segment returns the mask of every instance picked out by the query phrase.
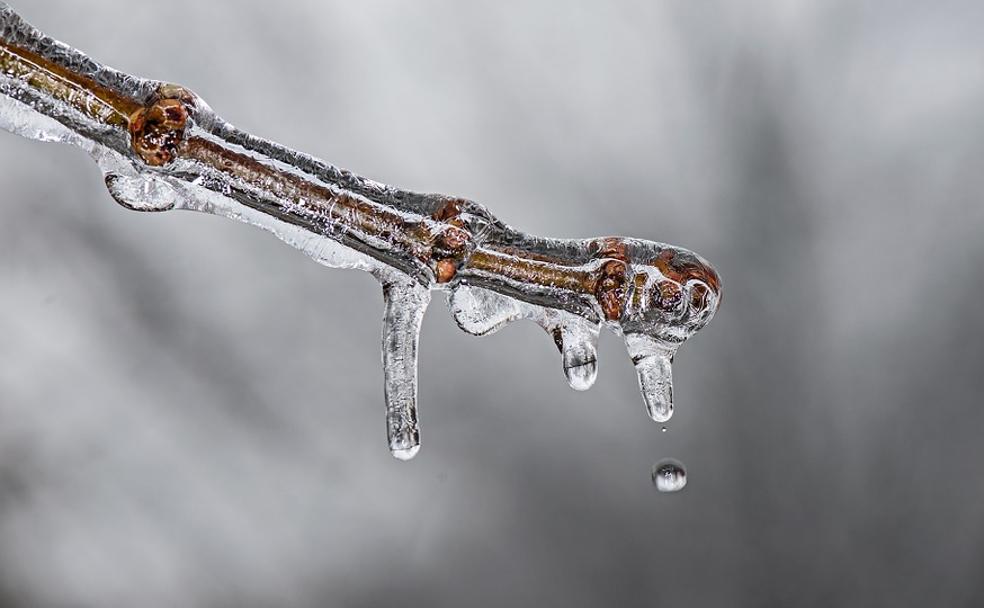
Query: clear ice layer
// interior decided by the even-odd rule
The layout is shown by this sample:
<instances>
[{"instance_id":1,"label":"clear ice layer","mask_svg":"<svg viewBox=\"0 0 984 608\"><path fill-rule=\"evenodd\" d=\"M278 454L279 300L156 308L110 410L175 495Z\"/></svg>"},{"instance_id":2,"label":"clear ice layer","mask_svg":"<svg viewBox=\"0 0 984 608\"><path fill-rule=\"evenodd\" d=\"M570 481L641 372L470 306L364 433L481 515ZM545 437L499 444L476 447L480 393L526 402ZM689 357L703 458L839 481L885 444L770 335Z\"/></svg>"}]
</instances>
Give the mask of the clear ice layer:
<instances>
[{"instance_id":1,"label":"clear ice layer","mask_svg":"<svg viewBox=\"0 0 984 608\"><path fill-rule=\"evenodd\" d=\"M635 368L646 409L652 420L663 423L673 414L672 361L678 346L711 320L721 300L720 279L707 262L690 251L661 243L621 237L573 240L536 237L513 229L475 202L455 197L410 192L369 180L314 158L242 132L218 117L198 96L180 86L132 77L102 66L81 53L40 33L0 2L0 128L37 141L67 143L85 149L102 169L111 198L127 209L151 213L179 209L220 215L262 228L326 266L369 271L383 285L384 307L382 338L386 427L390 450L398 459L410 459L419 451L420 437L417 409L417 348L421 322L434 290L446 291L451 314L461 329L475 336L487 335L521 318L540 325L558 345L563 373L573 390L588 390L598 377L597 342L602 326L622 335Z\"/></svg>"}]
</instances>

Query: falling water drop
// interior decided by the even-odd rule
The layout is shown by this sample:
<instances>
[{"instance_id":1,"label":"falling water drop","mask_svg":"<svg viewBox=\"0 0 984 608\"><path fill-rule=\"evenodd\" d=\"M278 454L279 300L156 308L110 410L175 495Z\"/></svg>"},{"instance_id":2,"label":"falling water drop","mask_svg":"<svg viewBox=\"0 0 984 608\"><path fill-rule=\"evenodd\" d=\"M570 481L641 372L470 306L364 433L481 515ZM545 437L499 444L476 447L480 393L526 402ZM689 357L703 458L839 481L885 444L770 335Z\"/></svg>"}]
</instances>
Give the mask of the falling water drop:
<instances>
[{"instance_id":1,"label":"falling water drop","mask_svg":"<svg viewBox=\"0 0 984 608\"><path fill-rule=\"evenodd\" d=\"M668 427L664 426L661 427L661 432L664 433L666 433L668 431Z\"/></svg>"},{"instance_id":2,"label":"falling water drop","mask_svg":"<svg viewBox=\"0 0 984 608\"><path fill-rule=\"evenodd\" d=\"M652 467L652 482L659 492L668 493L678 492L686 486L687 482L687 475L683 464L678 461L671 459L663 459Z\"/></svg>"}]
</instances>

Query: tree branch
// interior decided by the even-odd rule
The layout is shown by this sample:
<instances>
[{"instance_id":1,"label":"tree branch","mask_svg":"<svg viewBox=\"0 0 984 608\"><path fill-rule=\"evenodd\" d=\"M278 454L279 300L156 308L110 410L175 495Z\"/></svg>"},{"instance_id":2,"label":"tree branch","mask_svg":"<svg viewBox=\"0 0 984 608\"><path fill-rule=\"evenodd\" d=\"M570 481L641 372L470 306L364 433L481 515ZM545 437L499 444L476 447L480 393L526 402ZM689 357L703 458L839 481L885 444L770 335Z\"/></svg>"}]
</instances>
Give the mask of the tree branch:
<instances>
[{"instance_id":1,"label":"tree branch","mask_svg":"<svg viewBox=\"0 0 984 608\"><path fill-rule=\"evenodd\" d=\"M197 95L180 86L131 77L100 65L74 49L50 39L21 20L9 7L0 3L0 125L25 137L74 144L88 151L105 171L107 186L114 199L131 210L158 211L180 208L222 215L263 227L327 266L367 270L385 285L384 357L390 447L399 458L411 457L419 446L416 412L416 345L420 322L432 289L449 291L452 312L461 329L481 336L519 318L531 319L552 334L564 356L564 369L572 386L583 391L595 380L595 339L602 324L626 337L651 417L662 422L672 413L670 360L680 344L710 321L721 299L720 279L710 265L690 251L655 242L621 237L572 240L535 237L510 228L477 203L456 197L413 193L375 182L238 130L218 117Z\"/></svg>"}]
</instances>

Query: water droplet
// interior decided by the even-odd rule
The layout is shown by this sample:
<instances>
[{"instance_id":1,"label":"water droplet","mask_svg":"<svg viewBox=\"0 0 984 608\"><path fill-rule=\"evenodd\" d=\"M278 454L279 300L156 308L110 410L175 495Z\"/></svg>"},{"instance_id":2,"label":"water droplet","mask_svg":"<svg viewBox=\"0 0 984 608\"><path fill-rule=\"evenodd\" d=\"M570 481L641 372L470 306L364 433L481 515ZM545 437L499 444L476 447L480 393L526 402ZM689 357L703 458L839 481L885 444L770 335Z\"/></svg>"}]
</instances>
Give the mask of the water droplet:
<instances>
[{"instance_id":1,"label":"water droplet","mask_svg":"<svg viewBox=\"0 0 984 608\"><path fill-rule=\"evenodd\" d=\"M664 493L671 493L680 491L687 485L687 475L683 464L678 461L671 459L666 459L659 462L652 467L652 481L657 490Z\"/></svg>"},{"instance_id":2,"label":"water droplet","mask_svg":"<svg viewBox=\"0 0 984 608\"><path fill-rule=\"evenodd\" d=\"M665 433L669 430L668 429L666 426L662 426L661 428L661 432Z\"/></svg>"},{"instance_id":3,"label":"water droplet","mask_svg":"<svg viewBox=\"0 0 984 608\"><path fill-rule=\"evenodd\" d=\"M58 45L24 22L0 1L0 39L8 41L0 77L0 128L37 140L68 143L86 150L102 168L110 195L125 208L142 211L182 209L219 215L260 227L327 267L366 270L387 287L382 344L384 369L387 437L394 457L410 460L420 448L417 412L417 357L419 328L432 290L450 291L448 304L457 324L470 335L487 335L516 320L531 320L552 336L561 353L563 373L573 390L586 390L596 381L598 332L602 326L624 336L649 416L661 425L673 415L672 358L680 344L709 321L720 301L720 281L715 272L694 253L659 243L619 237L580 240L541 238L510 228L477 203L436 195L417 194L391 188L234 129L185 89L108 71L70 47ZM132 105L154 98L188 104L195 109L182 139L189 145L166 165L150 167L143 162L127 127ZM682 464L656 485L663 491L676 491L686 484ZM33 49L60 67L54 73L16 48ZM454 259L453 281L445 282L437 269ZM84 79L64 78L61 71L81 71ZM454 232L456 245L444 239Z\"/></svg>"}]
</instances>

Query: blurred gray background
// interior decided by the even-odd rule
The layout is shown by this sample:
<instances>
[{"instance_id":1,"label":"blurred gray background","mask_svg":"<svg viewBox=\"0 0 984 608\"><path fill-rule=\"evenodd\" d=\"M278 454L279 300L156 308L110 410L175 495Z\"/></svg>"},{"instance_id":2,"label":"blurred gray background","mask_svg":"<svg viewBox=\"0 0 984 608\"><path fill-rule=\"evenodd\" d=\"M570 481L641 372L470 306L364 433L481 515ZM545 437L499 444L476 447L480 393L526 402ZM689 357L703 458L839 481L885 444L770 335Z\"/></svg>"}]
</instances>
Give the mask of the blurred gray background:
<instances>
[{"instance_id":1,"label":"blurred gray background","mask_svg":"<svg viewBox=\"0 0 984 608\"><path fill-rule=\"evenodd\" d=\"M265 233L223 219L183 213L140 215L113 205L92 162L77 150L0 135L0 603L13 606L980 606L984 601L984 330L979 299L983 296L984 6L976 1L767 0L550 2L417 1L137 2L130 0L14 0L15 9L41 29L126 72L187 84L236 125L388 183L476 198L509 223L536 234L577 237L624 234L685 245L716 263L727 294L717 319L682 349L675 365L677 412L666 434L646 418L631 365L617 337L602 337L600 380L587 394L568 389L551 339L530 323L479 340L460 332L438 297L424 324L420 361L423 450L412 463L396 462L385 447L379 343L381 291L368 275L324 269ZM651 464L667 456L687 463L690 485L677 495L658 495L649 479Z\"/></svg>"}]
</instances>

